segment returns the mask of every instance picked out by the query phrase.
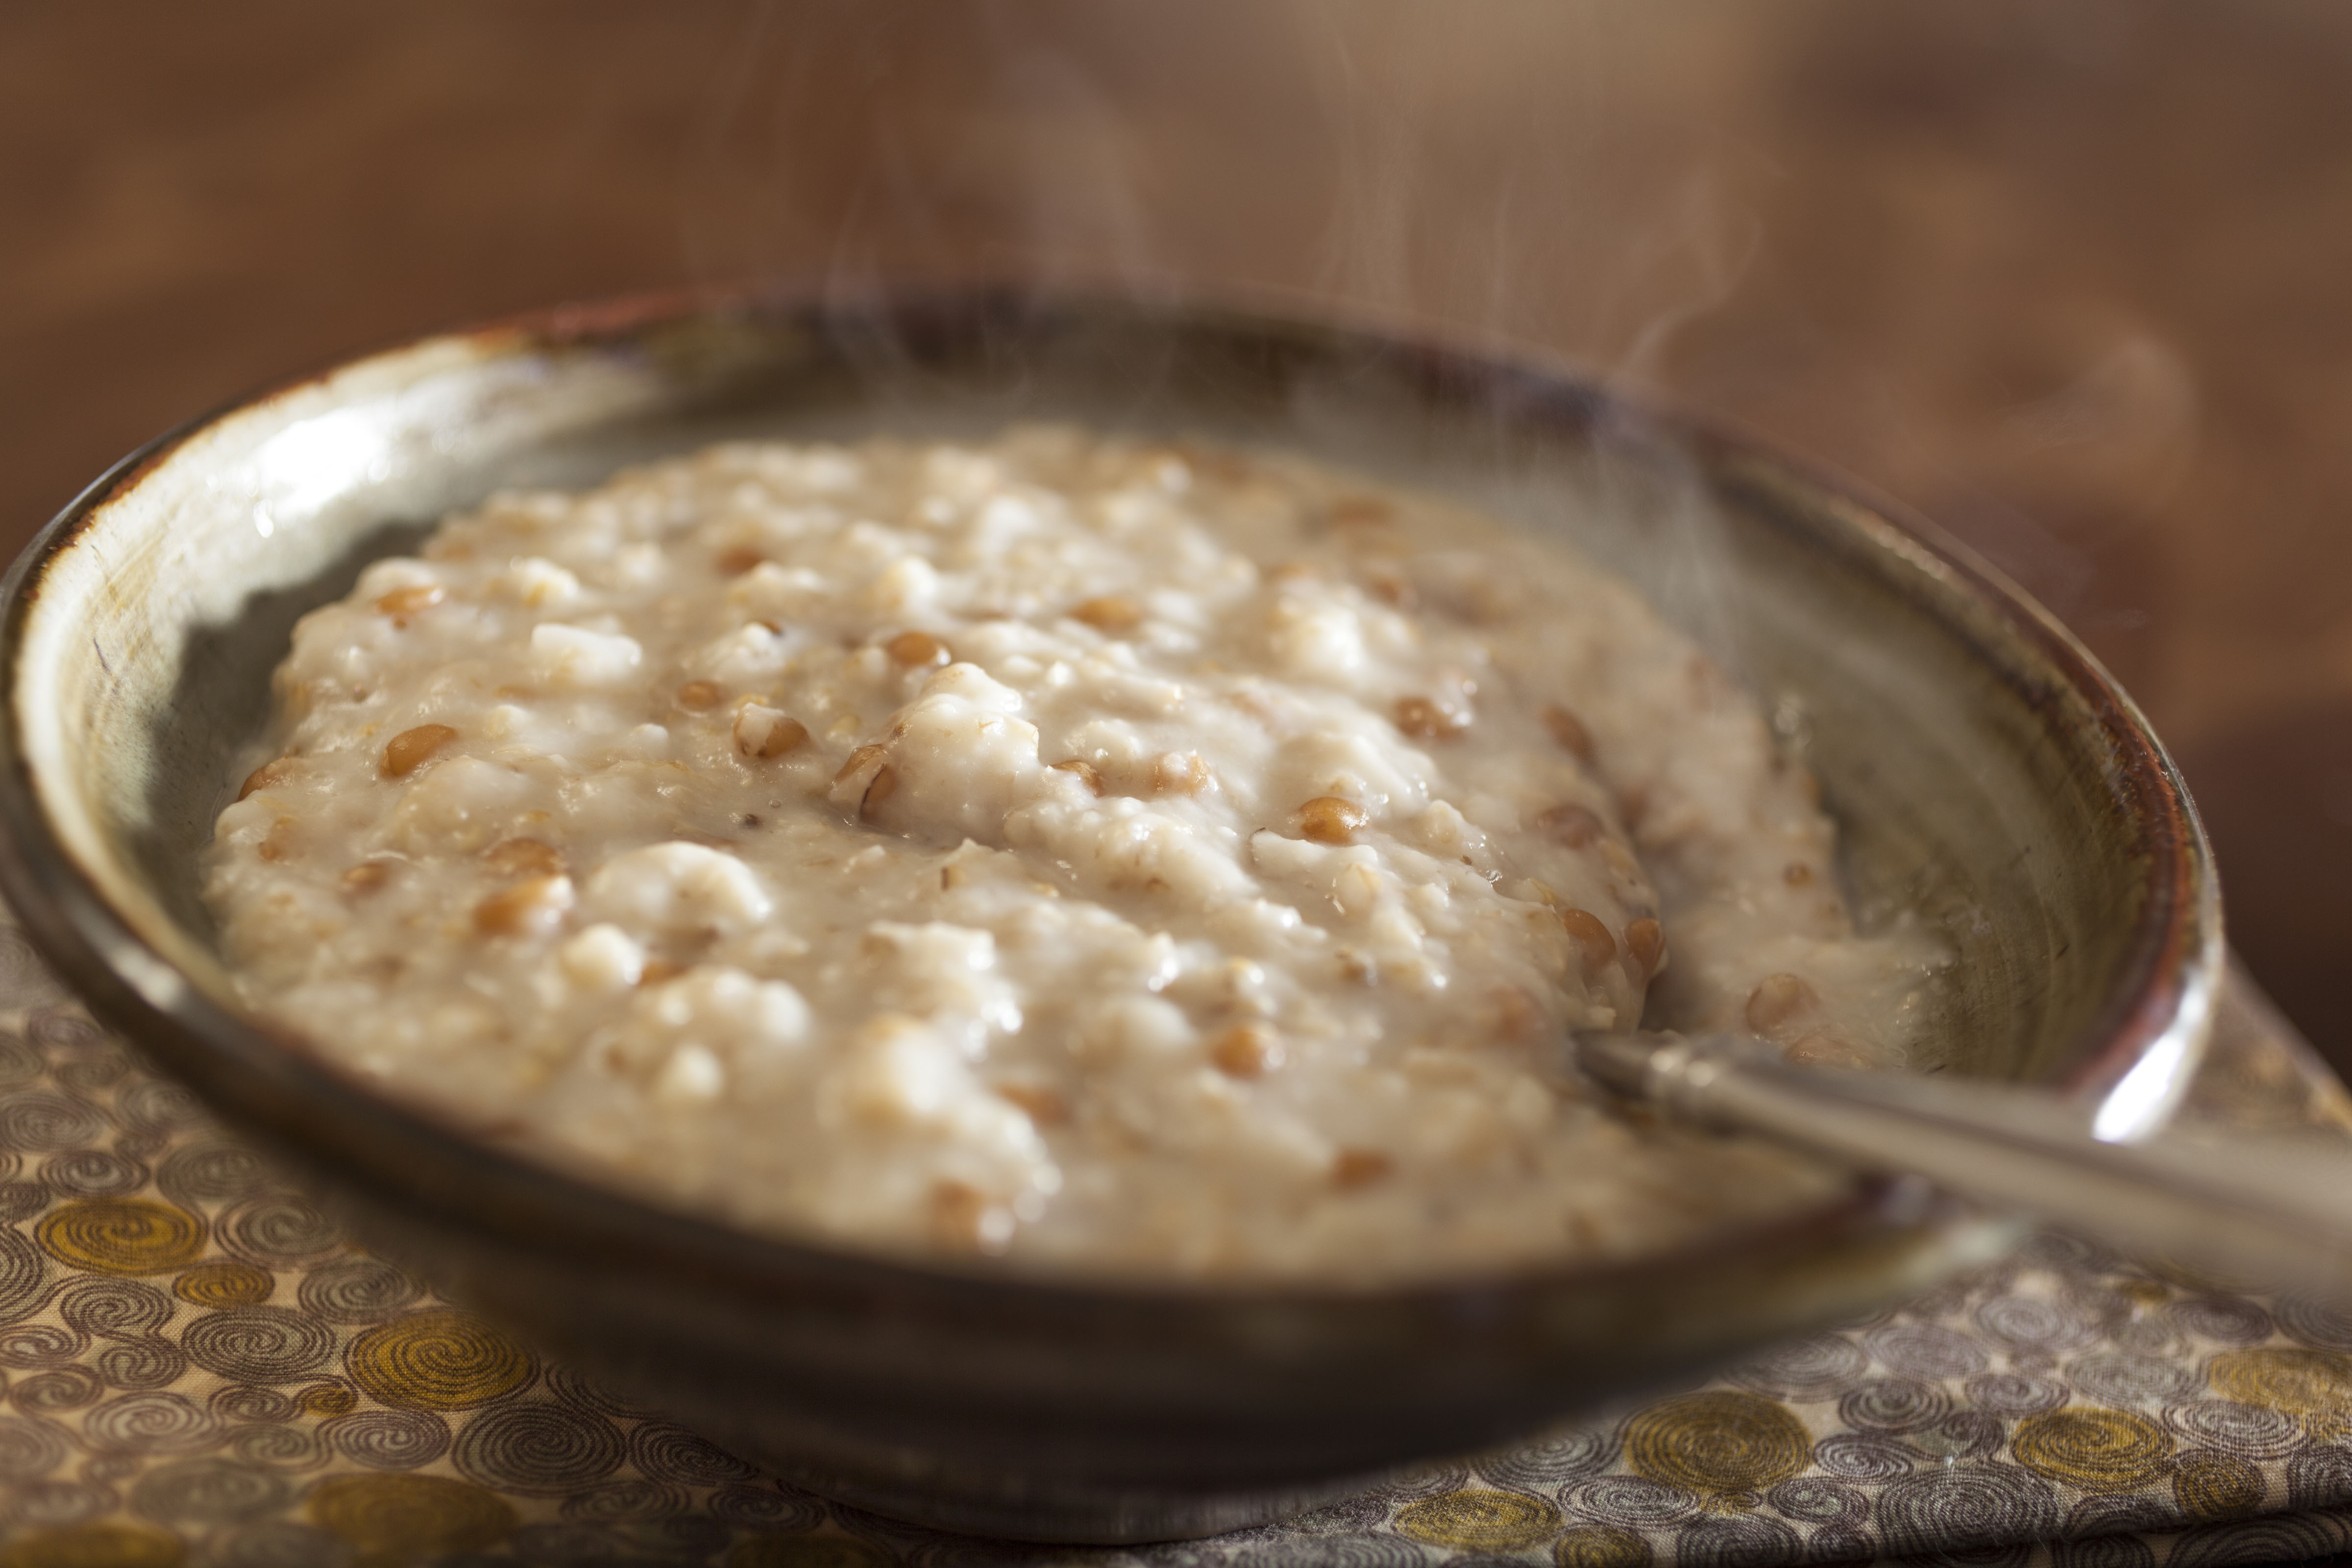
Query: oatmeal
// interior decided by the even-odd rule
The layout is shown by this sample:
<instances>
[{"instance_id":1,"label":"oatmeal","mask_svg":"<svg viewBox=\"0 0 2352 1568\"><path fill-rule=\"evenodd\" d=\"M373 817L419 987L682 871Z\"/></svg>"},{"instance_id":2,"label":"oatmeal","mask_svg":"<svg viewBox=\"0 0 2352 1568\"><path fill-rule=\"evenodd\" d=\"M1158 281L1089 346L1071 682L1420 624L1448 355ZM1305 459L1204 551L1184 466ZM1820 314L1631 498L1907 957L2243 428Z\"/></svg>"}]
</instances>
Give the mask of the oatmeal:
<instances>
[{"instance_id":1,"label":"oatmeal","mask_svg":"<svg viewBox=\"0 0 2352 1568\"><path fill-rule=\"evenodd\" d=\"M1818 1197L1840 1178L1772 1149L1633 1121L1574 1072L1567 1033L1655 1024L1751 1029L1804 1061L1894 1062L1917 1028L1935 945L1913 930L1857 936L1834 877L1832 827L1748 700L1628 587L1554 542L1297 458L1024 428L989 444L731 445L627 473L589 494L510 493L444 524L418 557L375 563L348 598L305 617L278 675L273 744L219 820L205 889L244 994L352 1071L531 1154L756 1228L903 1253L1002 1252L1048 1268L1150 1278L1379 1279L1633 1255Z\"/></svg>"}]
</instances>

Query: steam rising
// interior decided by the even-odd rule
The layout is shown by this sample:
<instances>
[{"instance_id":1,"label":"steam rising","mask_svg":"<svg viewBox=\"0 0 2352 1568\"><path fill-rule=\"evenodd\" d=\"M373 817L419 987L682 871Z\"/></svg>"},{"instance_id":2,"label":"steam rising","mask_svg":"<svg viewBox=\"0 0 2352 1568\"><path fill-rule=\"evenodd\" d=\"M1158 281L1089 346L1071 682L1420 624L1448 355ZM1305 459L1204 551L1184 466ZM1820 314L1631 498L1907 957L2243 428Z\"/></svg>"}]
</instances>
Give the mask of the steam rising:
<instances>
[{"instance_id":1,"label":"steam rising","mask_svg":"<svg viewBox=\"0 0 2352 1568\"><path fill-rule=\"evenodd\" d=\"M851 301L904 281L1011 280L1045 297L1090 290L1145 301L1240 297L1283 310L1528 353L1531 344L1633 394L1694 384L1769 421L1800 375L1814 379L1797 423L1819 427L1828 343L1870 340L1871 330L1808 317L1786 268L1821 266L1806 209L1774 153L1722 129L1774 122L1759 95L1804 78L1823 42L1775 7L1629 7L1566 0L1482 0L1473 14L1411 0L989 0L947 7L907 0L750 5L714 75L681 193L681 225L698 277L714 285L761 280ZM1995 424L1965 432L1872 363L1829 362L1828 404L1898 490L1927 500L2065 614L2084 605L2103 545L2052 531L2034 513L2093 491L2158 499L2178 479L2196 421L2195 384L2179 357L2142 323L2087 314L2031 325L2062 351L2061 373L2026 376ZM1675 616L1737 658L1706 501L1696 486L1656 518L1635 567ZM1889 361L1933 356L1933 304L1889 324ZM1160 366L1134 365L1139 399ZM1930 275L1923 302L1956 285ZM1965 216L1965 192L1935 198ZM1721 330L1735 299L1746 320Z\"/></svg>"},{"instance_id":2,"label":"steam rising","mask_svg":"<svg viewBox=\"0 0 2352 1568\"><path fill-rule=\"evenodd\" d=\"M1770 175L1751 154L1718 144L1703 105L1735 75L1739 27L1715 26L1694 50L1691 29L1624 8L1538 0L1485 0L1473 25L1453 9L1396 0L1215 0L1176 7L1134 0L938 5L834 3L752 5L714 78L681 199L691 263L706 283L764 279L860 289L879 279L1020 277L1047 289L1084 284L1161 299L1172 291L1260 290L1340 313L1559 347L1610 373L1653 371L1677 329L1724 299L1754 250L1757 224L1745 187ZM1654 100L1663 64L1674 92Z\"/></svg>"}]
</instances>

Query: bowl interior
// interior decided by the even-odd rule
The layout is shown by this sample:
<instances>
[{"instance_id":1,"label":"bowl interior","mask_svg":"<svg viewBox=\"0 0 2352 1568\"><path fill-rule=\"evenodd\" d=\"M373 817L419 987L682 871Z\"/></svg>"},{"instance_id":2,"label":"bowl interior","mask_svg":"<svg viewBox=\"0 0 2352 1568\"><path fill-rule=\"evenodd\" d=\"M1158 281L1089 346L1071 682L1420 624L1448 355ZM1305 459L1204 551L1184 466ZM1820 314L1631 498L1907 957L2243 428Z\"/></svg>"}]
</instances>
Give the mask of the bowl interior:
<instances>
[{"instance_id":1,"label":"bowl interior","mask_svg":"<svg viewBox=\"0 0 2352 1568\"><path fill-rule=\"evenodd\" d=\"M2063 637L1879 515L1738 445L1635 412L1577 383L1315 327L1123 306L1035 306L982 296L831 318L787 307L646 312L430 340L296 385L196 428L100 484L77 522L47 540L16 629L16 736L51 835L118 921L168 964L126 957L134 986L194 984L234 1010L198 894L197 857L267 717L268 677L299 614L343 594L367 560L410 547L438 516L509 485L585 486L628 464L732 437L984 433L1013 419L1075 419L1096 426L1279 445L1465 499L1516 525L1558 532L1632 577L1750 688L1817 772L1844 833L1845 868L1866 923L1917 910L1958 954L1937 995L1932 1055L1955 1071L2106 1092L2167 1026L2197 1010L2214 939L2200 847L2175 780L2128 709Z\"/></svg>"}]
</instances>

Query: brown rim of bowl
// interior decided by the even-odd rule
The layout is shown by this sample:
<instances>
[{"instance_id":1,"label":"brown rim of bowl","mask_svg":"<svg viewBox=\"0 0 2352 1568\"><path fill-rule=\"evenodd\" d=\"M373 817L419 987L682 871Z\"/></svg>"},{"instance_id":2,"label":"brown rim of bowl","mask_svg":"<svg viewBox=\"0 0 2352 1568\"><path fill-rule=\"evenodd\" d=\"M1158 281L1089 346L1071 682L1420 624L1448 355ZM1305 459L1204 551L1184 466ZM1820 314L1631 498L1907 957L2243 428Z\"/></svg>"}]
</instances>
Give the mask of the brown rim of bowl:
<instances>
[{"instance_id":1,"label":"brown rim of bowl","mask_svg":"<svg viewBox=\"0 0 2352 1568\"><path fill-rule=\"evenodd\" d=\"M2133 703L2073 636L1975 552L1902 507L1718 422L1605 389L1570 367L1530 359L1523 345L1443 342L1409 328L1297 312L1297 297L1242 291L1150 300L989 284L881 289L850 298L774 287L671 290L541 309L364 353L231 402L145 444L96 479L26 546L0 585L0 887L37 947L78 994L176 1076L194 1083L244 1127L259 1123L306 1163L354 1178L404 1207L531 1251L590 1248L756 1296L772 1285L984 1295L997 1307L1104 1305L1402 1307L1486 1317L1503 1297L1542 1298L1570 1289L1768 1263L1853 1235L1906 1204L1885 1181L1864 1181L1842 1198L1739 1235L1627 1261L1372 1287L1057 1278L965 1260L912 1261L759 1235L599 1185L464 1137L425 1112L373 1094L320 1060L292 1031L229 1010L187 982L110 906L60 843L40 805L20 741L16 690L26 617L49 564L71 548L90 520L202 429L364 362L395 360L428 344L462 342L486 353L625 348L653 331L699 318L794 321L829 329L879 317L902 343L1115 316L1226 334L1274 349L1343 345L1398 371L1426 395L1562 430L1696 454L1709 481L1825 500L1878 552L1897 554L1922 574L1907 586L1923 611L1948 622L1955 601L2021 639L2094 713L2116 763L2114 785L2136 825L2151 894L2135 924L2121 984L2052 1086L2074 1099L2100 1100L2169 1040L2191 1056L2207 1026L2222 956L2217 885L2206 841L2182 780ZM332 1113L290 1121L266 1113L270 1093ZM349 1120L390 1135L360 1148L336 1131ZM2046 710L2055 691L2011 681L2027 702Z\"/></svg>"}]
</instances>

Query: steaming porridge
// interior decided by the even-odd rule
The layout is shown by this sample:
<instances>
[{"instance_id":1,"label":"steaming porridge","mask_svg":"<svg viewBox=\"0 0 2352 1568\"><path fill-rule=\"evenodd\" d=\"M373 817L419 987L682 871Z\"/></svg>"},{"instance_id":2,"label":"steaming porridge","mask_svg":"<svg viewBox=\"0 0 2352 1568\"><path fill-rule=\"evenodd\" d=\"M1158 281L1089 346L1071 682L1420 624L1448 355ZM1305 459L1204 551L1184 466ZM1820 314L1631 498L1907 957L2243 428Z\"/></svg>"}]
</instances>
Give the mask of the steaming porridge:
<instances>
[{"instance_id":1,"label":"steaming porridge","mask_svg":"<svg viewBox=\"0 0 2352 1568\"><path fill-rule=\"evenodd\" d=\"M1551 542L1295 458L1020 428L988 445L727 446L625 474L589 494L510 493L444 524L418 557L373 563L348 598L306 617L277 677L273 748L219 819L205 886L243 993L339 1062L499 1142L751 1226L905 1253L1002 1252L1045 1266L1142 1276L1381 1279L1649 1251L1821 1195L1838 1176L1761 1145L1643 1125L1577 1077L1561 1044L1570 1028L1748 1026L1803 1060L1895 1063L1916 1027L1937 947L1915 929L1857 936L1832 874L1832 827L1748 700L1626 585Z\"/></svg>"}]
</instances>

